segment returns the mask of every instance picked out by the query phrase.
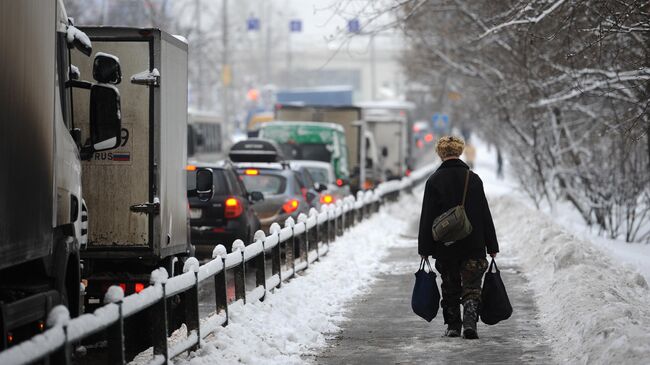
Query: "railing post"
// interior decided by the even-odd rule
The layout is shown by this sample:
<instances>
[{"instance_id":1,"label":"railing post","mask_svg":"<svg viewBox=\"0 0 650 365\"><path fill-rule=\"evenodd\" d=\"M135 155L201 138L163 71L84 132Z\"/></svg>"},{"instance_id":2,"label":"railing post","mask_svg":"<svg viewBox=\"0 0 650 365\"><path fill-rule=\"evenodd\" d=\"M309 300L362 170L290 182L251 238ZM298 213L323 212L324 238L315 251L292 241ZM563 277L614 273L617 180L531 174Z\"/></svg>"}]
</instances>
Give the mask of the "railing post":
<instances>
[{"instance_id":1,"label":"railing post","mask_svg":"<svg viewBox=\"0 0 650 365\"><path fill-rule=\"evenodd\" d=\"M215 294L216 313L224 311L225 317L226 318L222 326L227 326L229 317L228 310L227 285L226 274L226 260L225 256L220 256L223 264L223 269L214 276Z\"/></svg>"},{"instance_id":2,"label":"railing post","mask_svg":"<svg viewBox=\"0 0 650 365\"><path fill-rule=\"evenodd\" d=\"M306 264L306 268L310 267L309 266L309 257L308 259L309 252L309 248L310 244L308 236L307 224L307 217L304 213L300 213L298 217L298 221L299 223L303 223L305 227L303 241L304 239L304 250L301 249L301 250L300 254L302 259L304 259Z\"/></svg>"},{"instance_id":3,"label":"railing post","mask_svg":"<svg viewBox=\"0 0 650 365\"><path fill-rule=\"evenodd\" d=\"M262 230L258 230L254 236L254 242L261 241L262 243L262 251L254 258L254 262L256 271L256 288L262 285L265 289L265 294L260 299L260 301L263 301L266 295L266 264L264 243L266 236Z\"/></svg>"},{"instance_id":4,"label":"railing post","mask_svg":"<svg viewBox=\"0 0 650 365\"><path fill-rule=\"evenodd\" d=\"M272 248L271 253L271 261L272 265L271 269L272 273L272 277L277 274L279 278L279 281L276 287L278 288L281 287L282 280L281 259L281 251L280 232L281 230L279 224L273 223L270 228L270 233L278 237L278 243Z\"/></svg>"},{"instance_id":5,"label":"railing post","mask_svg":"<svg viewBox=\"0 0 650 365\"><path fill-rule=\"evenodd\" d=\"M292 234L289 240L290 243L288 249L285 244L285 254L287 263L291 266L291 275L288 277L293 277L295 274L295 261L296 243L296 239L295 235L294 228L295 223L292 217L290 217L285 220L285 228L290 227L292 230Z\"/></svg>"},{"instance_id":6,"label":"railing post","mask_svg":"<svg viewBox=\"0 0 650 365\"><path fill-rule=\"evenodd\" d=\"M188 335L193 331L196 331L197 337L197 343L189 349L193 351L199 348L201 339L200 330L199 299L198 277L199 263L197 259L191 256L185 263L183 268L183 272L194 271L195 282L193 287L183 292L182 297L184 305L184 314Z\"/></svg>"},{"instance_id":7,"label":"railing post","mask_svg":"<svg viewBox=\"0 0 650 365\"><path fill-rule=\"evenodd\" d=\"M153 352L154 356L161 354L164 358L166 364L169 359L168 354L168 345L167 341L168 325L167 309L166 290L166 285L163 281L161 284L162 292L162 298L156 303L152 307L149 314L150 314L149 322L152 327L152 338Z\"/></svg>"},{"instance_id":8,"label":"railing post","mask_svg":"<svg viewBox=\"0 0 650 365\"><path fill-rule=\"evenodd\" d=\"M235 285L235 300L243 300L244 304L246 301L246 290L245 267L244 252L245 246L242 240L238 239L233 242L231 252L235 252L238 248L240 250L241 258L241 263L233 268Z\"/></svg>"},{"instance_id":9,"label":"railing post","mask_svg":"<svg viewBox=\"0 0 650 365\"><path fill-rule=\"evenodd\" d=\"M122 365L126 363L125 355L124 336L124 322L122 304L122 300L115 303L118 307L118 318L115 323L108 327L107 332L108 362L110 365Z\"/></svg>"}]
</instances>

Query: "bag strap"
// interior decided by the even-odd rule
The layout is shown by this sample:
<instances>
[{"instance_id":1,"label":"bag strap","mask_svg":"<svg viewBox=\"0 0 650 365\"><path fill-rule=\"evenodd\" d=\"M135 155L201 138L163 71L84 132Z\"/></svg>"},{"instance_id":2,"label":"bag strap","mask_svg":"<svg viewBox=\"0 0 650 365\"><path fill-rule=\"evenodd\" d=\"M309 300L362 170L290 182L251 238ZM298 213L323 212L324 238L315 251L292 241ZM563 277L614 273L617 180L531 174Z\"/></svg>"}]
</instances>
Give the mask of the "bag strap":
<instances>
[{"instance_id":1,"label":"bag strap","mask_svg":"<svg viewBox=\"0 0 650 365\"><path fill-rule=\"evenodd\" d=\"M421 258L420 267L419 265L419 270L424 270L425 268L425 263L427 267L428 265L429 271L429 272L433 272L433 270L431 266L428 258Z\"/></svg>"},{"instance_id":2,"label":"bag strap","mask_svg":"<svg viewBox=\"0 0 650 365\"><path fill-rule=\"evenodd\" d=\"M491 261L490 266L489 264L488 272L492 272L492 268L494 265L495 271L495 272L499 272L498 266L497 266L494 258L492 258Z\"/></svg>"},{"instance_id":3,"label":"bag strap","mask_svg":"<svg viewBox=\"0 0 650 365\"><path fill-rule=\"evenodd\" d=\"M464 206L465 204L468 187L469 180L470 174L470 170L468 169L467 171L464 188L463 196L461 204L461 206Z\"/></svg>"}]
</instances>

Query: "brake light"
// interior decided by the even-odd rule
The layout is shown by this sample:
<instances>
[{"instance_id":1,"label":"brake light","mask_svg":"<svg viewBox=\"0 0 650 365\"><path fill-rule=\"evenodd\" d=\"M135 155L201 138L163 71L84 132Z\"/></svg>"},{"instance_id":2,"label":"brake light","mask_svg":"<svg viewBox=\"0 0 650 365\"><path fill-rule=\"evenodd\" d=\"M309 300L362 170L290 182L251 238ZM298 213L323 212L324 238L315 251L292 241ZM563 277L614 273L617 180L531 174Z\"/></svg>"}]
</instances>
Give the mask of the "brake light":
<instances>
[{"instance_id":1,"label":"brake light","mask_svg":"<svg viewBox=\"0 0 650 365\"><path fill-rule=\"evenodd\" d=\"M408 168L405 172L405 174L407 177L410 176L411 172L410 168L409 170Z\"/></svg>"},{"instance_id":2,"label":"brake light","mask_svg":"<svg viewBox=\"0 0 650 365\"><path fill-rule=\"evenodd\" d=\"M186 168L187 171L194 171L198 168L194 165L187 165Z\"/></svg>"},{"instance_id":3,"label":"brake light","mask_svg":"<svg viewBox=\"0 0 650 365\"><path fill-rule=\"evenodd\" d=\"M334 200L334 198L329 194L325 194L321 196L320 201L321 203L325 204L329 204L333 202Z\"/></svg>"},{"instance_id":4,"label":"brake light","mask_svg":"<svg viewBox=\"0 0 650 365\"><path fill-rule=\"evenodd\" d=\"M119 287L124 291L122 292L126 292L126 284L124 283L119 283Z\"/></svg>"},{"instance_id":5,"label":"brake light","mask_svg":"<svg viewBox=\"0 0 650 365\"><path fill-rule=\"evenodd\" d=\"M38 329L41 333L42 332L44 331L45 325L43 321L38 321L38 325L37 323Z\"/></svg>"},{"instance_id":6,"label":"brake light","mask_svg":"<svg viewBox=\"0 0 650 365\"><path fill-rule=\"evenodd\" d=\"M374 184L369 180L366 180L363 184L363 188L364 190L368 190L372 188L373 188Z\"/></svg>"},{"instance_id":7,"label":"brake light","mask_svg":"<svg viewBox=\"0 0 650 365\"><path fill-rule=\"evenodd\" d=\"M255 169L246 169L245 171L245 175L259 175L259 170Z\"/></svg>"},{"instance_id":8,"label":"brake light","mask_svg":"<svg viewBox=\"0 0 650 365\"><path fill-rule=\"evenodd\" d=\"M282 207L283 211L288 214L293 212L296 211L299 205L299 202L295 199L291 199L284 203Z\"/></svg>"},{"instance_id":9,"label":"brake light","mask_svg":"<svg viewBox=\"0 0 650 365\"><path fill-rule=\"evenodd\" d=\"M337 179L336 181L336 185L338 186L342 186L343 184L343 180L341 179Z\"/></svg>"},{"instance_id":10,"label":"brake light","mask_svg":"<svg viewBox=\"0 0 650 365\"><path fill-rule=\"evenodd\" d=\"M14 339L13 333L9 332L7 334L7 343L9 344L13 343Z\"/></svg>"},{"instance_id":11,"label":"brake light","mask_svg":"<svg viewBox=\"0 0 650 365\"><path fill-rule=\"evenodd\" d=\"M144 283L135 283L134 289L135 287L135 292L137 293L141 292L144 288Z\"/></svg>"},{"instance_id":12,"label":"brake light","mask_svg":"<svg viewBox=\"0 0 650 365\"><path fill-rule=\"evenodd\" d=\"M232 197L227 199L226 198L225 205L224 216L229 219L236 218L240 216L243 212L243 208L239 201L236 198Z\"/></svg>"},{"instance_id":13,"label":"brake light","mask_svg":"<svg viewBox=\"0 0 650 365\"><path fill-rule=\"evenodd\" d=\"M426 134L424 138L427 143L432 141L433 140L433 136L430 132L429 134Z\"/></svg>"}]
</instances>

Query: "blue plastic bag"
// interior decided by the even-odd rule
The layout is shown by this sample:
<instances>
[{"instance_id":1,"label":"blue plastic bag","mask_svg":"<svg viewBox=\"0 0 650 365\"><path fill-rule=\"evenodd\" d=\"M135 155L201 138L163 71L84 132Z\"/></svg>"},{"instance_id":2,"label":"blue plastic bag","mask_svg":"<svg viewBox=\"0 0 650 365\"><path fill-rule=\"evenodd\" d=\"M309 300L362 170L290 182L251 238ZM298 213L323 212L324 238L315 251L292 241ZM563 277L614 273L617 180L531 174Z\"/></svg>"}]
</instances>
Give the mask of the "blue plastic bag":
<instances>
[{"instance_id":1,"label":"blue plastic bag","mask_svg":"<svg viewBox=\"0 0 650 365\"><path fill-rule=\"evenodd\" d=\"M415 283L413 291L411 304L413 310L417 315L430 322L436 317L439 307L440 299L441 299L436 280L436 274L432 269L428 259L422 258L419 269L415 274ZM429 272L425 271L425 264L428 266Z\"/></svg>"}]
</instances>

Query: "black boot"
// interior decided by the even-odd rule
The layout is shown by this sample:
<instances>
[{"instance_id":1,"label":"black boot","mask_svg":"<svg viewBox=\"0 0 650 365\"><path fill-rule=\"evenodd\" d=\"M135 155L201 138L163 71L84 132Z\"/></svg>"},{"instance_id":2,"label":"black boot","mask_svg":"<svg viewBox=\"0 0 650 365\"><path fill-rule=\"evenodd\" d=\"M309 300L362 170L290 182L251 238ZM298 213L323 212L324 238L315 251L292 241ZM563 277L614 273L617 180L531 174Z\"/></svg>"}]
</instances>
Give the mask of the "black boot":
<instances>
[{"instance_id":1,"label":"black boot","mask_svg":"<svg viewBox=\"0 0 650 365\"><path fill-rule=\"evenodd\" d=\"M479 305L478 301L474 300L467 300L463 305L464 310L463 311L463 337L466 339L478 339L477 329L478 309Z\"/></svg>"},{"instance_id":2,"label":"black boot","mask_svg":"<svg viewBox=\"0 0 650 365\"><path fill-rule=\"evenodd\" d=\"M448 327L445 333L445 336L448 337L460 337L461 330L461 326L460 324L458 325L448 325Z\"/></svg>"},{"instance_id":3,"label":"black boot","mask_svg":"<svg viewBox=\"0 0 650 365\"><path fill-rule=\"evenodd\" d=\"M448 326L444 336L451 337L459 337L461 332L462 323L460 313L460 305L455 306L451 306L443 309L443 313L444 321Z\"/></svg>"}]
</instances>

